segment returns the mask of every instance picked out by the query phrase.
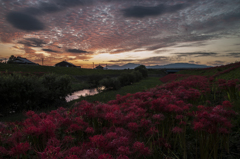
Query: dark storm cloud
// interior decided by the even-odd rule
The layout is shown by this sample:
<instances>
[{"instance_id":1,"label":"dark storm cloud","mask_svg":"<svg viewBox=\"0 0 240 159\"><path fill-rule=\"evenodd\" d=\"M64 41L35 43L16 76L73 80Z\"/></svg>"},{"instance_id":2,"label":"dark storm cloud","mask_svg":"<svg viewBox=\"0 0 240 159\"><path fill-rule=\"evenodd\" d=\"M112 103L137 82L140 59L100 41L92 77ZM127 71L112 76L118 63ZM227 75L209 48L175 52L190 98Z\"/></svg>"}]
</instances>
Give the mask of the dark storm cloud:
<instances>
[{"instance_id":1,"label":"dark storm cloud","mask_svg":"<svg viewBox=\"0 0 240 159\"><path fill-rule=\"evenodd\" d=\"M107 62L111 62L118 63L121 62L130 62L135 61L137 60L127 59L121 59L117 60L111 60Z\"/></svg>"},{"instance_id":2,"label":"dark storm cloud","mask_svg":"<svg viewBox=\"0 0 240 159\"><path fill-rule=\"evenodd\" d=\"M76 6L83 5L91 4L93 1L94 0L54 0L56 4L62 7L72 7Z\"/></svg>"},{"instance_id":3,"label":"dark storm cloud","mask_svg":"<svg viewBox=\"0 0 240 159\"><path fill-rule=\"evenodd\" d=\"M191 44L187 44L178 46L176 47L194 47L205 46L208 44L203 42L205 41L201 41L199 42L195 42Z\"/></svg>"},{"instance_id":4,"label":"dark storm cloud","mask_svg":"<svg viewBox=\"0 0 240 159\"><path fill-rule=\"evenodd\" d=\"M232 22L239 21L240 19L240 13L232 13L227 15L223 18L225 22Z\"/></svg>"},{"instance_id":5,"label":"dark storm cloud","mask_svg":"<svg viewBox=\"0 0 240 159\"><path fill-rule=\"evenodd\" d=\"M173 53L176 55L181 57L182 56L187 56L202 57L206 57L213 56L214 57L218 55L218 53L210 52L190 52L188 53Z\"/></svg>"},{"instance_id":6,"label":"dark storm cloud","mask_svg":"<svg viewBox=\"0 0 240 159\"><path fill-rule=\"evenodd\" d=\"M135 6L130 7L122 10L123 13L125 17L131 17L140 18L144 18L146 16L157 16L161 15L165 13L170 13L177 12L177 11L182 9L186 7L187 6L183 4L171 5L173 6L161 4L154 7Z\"/></svg>"},{"instance_id":7,"label":"dark storm cloud","mask_svg":"<svg viewBox=\"0 0 240 159\"><path fill-rule=\"evenodd\" d=\"M25 40L21 41L20 41L17 43L23 44L27 46L34 47L41 47L47 43L45 42L41 39L33 38L26 38Z\"/></svg>"},{"instance_id":8,"label":"dark storm cloud","mask_svg":"<svg viewBox=\"0 0 240 159\"><path fill-rule=\"evenodd\" d=\"M50 52L59 52L57 51L50 49L42 49L43 51Z\"/></svg>"},{"instance_id":9,"label":"dark storm cloud","mask_svg":"<svg viewBox=\"0 0 240 159\"><path fill-rule=\"evenodd\" d=\"M225 30L229 30L232 28L234 28L235 24L238 24L240 19L240 14L239 12L235 12L233 13L223 14L215 16L210 17L207 21L201 22L199 21L194 24L187 26L186 27L188 31L196 31L196 30L200 31L200 30L205 32L206 33L215 33L220 31L222 32Z\"/></svg>"},{"instance_id":10,"label":"dark storm cloud","mask_svg":"<svg viewBox=\"0 0 240 159\"><path fill-rule=\"evenodd\" d=\"M60 11L61 9L60 7L52 3L49 3L41 2L39 6L37 7L30 7L23 9L24 12L32 15L40 15L46 13L51 13Z\"/></svg>"},{"instance_id":11,"label":"dark storm cloud","mask_svg":"<svg viewBox=\"0 0 240 159\"><path fill-rule=\"evenodd\" d=\"M221 61L217 60L212 62L208 62L206 63L213 66L217 66L226 64L226 62L225 61Z\"/></svg>"},{"instance_id":12,"label":"dark storm cloud","mask_svg":"<svg viewBox=\"0 0 240 159\"><path fill-rule=\"evenodd\" d=\"M161 63L164 62L165 62L165 63L170 61L170 58L165 56L155 56L157 57L153 57L142 59L139 60L140 63L148 63L157 64L161 62Z\"/></svg>"},{"instance_id":13,"label":"dark storm cloud","mask_svg":"<svg viewBox=\"0 0 240 159\"><path fill-rule=\"evenodd\" d=\"M229 53L225 56L235 58L239 58L240 57L240 53Z\"/></svg>"},{"instance_id":14,"label":"dark storm cloud","mask_svg":"<svg viewBox=\"0 0 240 159\"><path fill-rule=\"evenodd\" d=\"M83 50L75 49L68 49L67 51L71 53L81 53L79 54L84 53L91 53Z\"/></svg>"},{"instance_id":15,"label":"dark storm cloud","mask_svg":"<svg viewBox=\"0 0 240 159\"><path fill-rule=\"evenodd\" d=\"M6 17L6 20L16 28L27 31L35 31L44 30L44 24L40 21L34 17L30 15L24 13L18 12L13 12L15 11L8 13Z\"/></svg>"}]
</instances>

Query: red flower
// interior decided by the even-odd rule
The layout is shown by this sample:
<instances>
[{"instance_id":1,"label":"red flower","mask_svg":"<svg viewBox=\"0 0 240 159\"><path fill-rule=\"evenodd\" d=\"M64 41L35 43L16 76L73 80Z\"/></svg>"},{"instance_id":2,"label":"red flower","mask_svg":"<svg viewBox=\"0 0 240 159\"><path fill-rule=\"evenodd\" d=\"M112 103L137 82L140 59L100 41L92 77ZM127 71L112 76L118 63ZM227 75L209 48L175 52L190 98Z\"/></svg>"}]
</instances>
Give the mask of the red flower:
<instances>
[{"instance_id":1,"label":"red flower","mask_svg":"<svg viewBox=\"0 0 240 159\"><path fill-rule=\"evenodd\" d=\"M124 155L120 155L120 157L119 155L117 159L130 159L128 157Z\"/></svg>"},{"instance_id":2,"label":"red flower","mask_svg":"<svg viewBox=\"0 0 240 159\"><path fill-rule=\"evenodd\" d=\"M79 158L75 155L70 155L70 156L63 158L66 159L81 159Z\"/></svg>"},{"instance_id":3,"label":"red flower","mask_svg":"<svg viewBox=\"0 0 240 159\"><path fill-rule=\"evenodd\" d=\"M176 127L175 126L172 130L173 133L182 133L183 132L182 128Z\"/></svg>"},{"instance_id":4,"label":"red flower","mask_svg":"<svg viewBox=\"0 0 240 159\"><path fill-rule=\"evenodd\" d=\"M232 106L232 104L228 101L224 101L223 100L222 105L227 108L231 108Z\"/></svg>"},{"instance_id":5,"label":"red flower","mask_svg":"<svg viewBox=\"0 0 240 159\"><path fill-rule=\"evenodd\" d=\"M128 128L133 131L138 131L138 127L139 127L137 123L133 122L129 123L128 124Z\"/></svg>"},{"instance_id":6,"label":"red flower","mask_svg":"<svg viewBox=\"0 0 240 159\"><path fill-rule=\"evenodd\" d=\"M11 148L10 152L8 153L12 156L18 156L22 154L24 154L25 155L28 150L29 150L30 146L28 142L24 142L26 143L20 143L15 146L16 147Z\"/></svg>"},{"instance_id":7,"label":"red flower","mask_svg":"<svg viewBox=\"0 0 240 159\"><path fill-rule=\"evenodd\" d=\"M195 122L194 125L194 130L203 130L204 126L204 124L200 122Z\"/></svg>"},{"instance_id":8,"label":"red flower","mask_svg":"<svg viewBox=\"0 0 240 159\"><path fill-rule=\"evenodd\" d=\"M113 159L112 155L108 154L103 154L99 156L98 155L98 159Z\"/></svg>"},{"instance_id":9,"label":"red flower","mask_svg":"<svg viewBox=\"0 0 240 159\"><path fill-rule=\"evenodd\" d=\"M151 117L154 119L160 121L164 120L165 116L162 114L156 114Z\"/></svg>"},{"instance_id":10,"label":"red flower","mask_svg":"<svg viewBox=\"0 0 240 159\"><path fill-rule=\"evenodd\" d=\"M88 127L85 131L86 133L93 134L95 132L94 128L90 127Z\"/></svg>"},{"instance_id":11,"label":"red flower","mask_svg":"<svg viewBox=\"0 0 240 159\"><path fill-rule=\"evenodd\" d=\"M117 149L117 151L118 153L123 155L127 155L131 153L130 152L129 147L121 146Z\"/></svg>"}]
</instances>

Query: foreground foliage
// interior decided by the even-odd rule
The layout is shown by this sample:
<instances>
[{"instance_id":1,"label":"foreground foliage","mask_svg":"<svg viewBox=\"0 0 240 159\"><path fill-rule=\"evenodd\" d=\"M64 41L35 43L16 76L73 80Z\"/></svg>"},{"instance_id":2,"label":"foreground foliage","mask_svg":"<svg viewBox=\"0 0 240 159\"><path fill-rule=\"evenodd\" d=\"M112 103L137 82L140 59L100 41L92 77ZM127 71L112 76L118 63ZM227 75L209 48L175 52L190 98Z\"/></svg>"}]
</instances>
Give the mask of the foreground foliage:
<instances>
[{"instance_id":1,"label":"foreground foliage","mask_svg":"<svg viewBox=\"0 0 240 159\"><path fill-rule=\"evenodd\" d=\"M46 107L52 105L58 101L65 101L65 97L71 92L70 77L66 76L62 76L53 74L28 74L14 73L10 73L2 72L0 78L0 95L1 93L0 100L1 100L0 107L0 112L7 115L11 111L19 112L23 110L34 110Z\"/></svg>"},{"instance_id":2,"label":"foreground foliage","mask_svg":"<svg viewBox=\"0 0 240 159\"><path fill-rule=\"evenodd\" d=\"M240 98L239 81L235 80L227 81L210 79L202 76L191 76L183 80L172 82L146 91L133 94L128 94L124 96L117 96L115 100L110 101L106 104L97 102L91 103L84 101L75 104L74 108L70 109L60 108L56 110L52 111L48 114L44 113L37 114L31 110L25 114L29 117L22 122L1 123L0 128L0 157L5 158L40 158L44 159L51 158L63 158L68 159L87 158L106 159L117 158L121 159L132 158L198 158L205 159L225 157L232 152L229 147L230 137L233 128L235 132L239 131L236 127L238 116L238 109L239 105L235 105Z\"/></svg>"}]
</instances>

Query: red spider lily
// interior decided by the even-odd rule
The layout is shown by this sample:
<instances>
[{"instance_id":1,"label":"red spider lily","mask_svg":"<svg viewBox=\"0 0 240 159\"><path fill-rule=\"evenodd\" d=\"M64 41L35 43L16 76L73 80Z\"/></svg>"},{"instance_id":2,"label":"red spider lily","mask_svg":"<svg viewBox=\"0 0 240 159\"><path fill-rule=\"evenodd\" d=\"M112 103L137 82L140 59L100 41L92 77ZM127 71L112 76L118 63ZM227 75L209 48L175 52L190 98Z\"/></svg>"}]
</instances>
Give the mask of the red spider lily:
<instances>
[{"instance_id":1,"label":"red spider lily","mask_svg":"<svg viewBox=\"0 0 240 159\"><path fill-rule=\"evenodd\" d=\"M174 127L172 130L173 133L182 133L183 132L182 128L178 127Z\"/></svg>"},{"instance_id":2,"label":"red spider lily","mask_svg":"<svg viewBox=\"0 0 240 159\"><path fill-rule=\"evenodd\" d=\"M95 145L96 145L96 147L100 148L104 148L107 144L107 142L104 136L102 135L96 135L92 137L89 137L90 141Z\"/></svg>"},{"instance_id":3,"label":"red spider lily","mask_svg":"<svg viewBox=\"0 0 240 159\"><path fill-rule=\"evenodd\" d=\"M88 158L98 158L99 155L100 157L100 153L99 149L91 148L87 150L85 155L87 159Z\"/></svg>"},{"instance_id":4,"label":"red spider lily","mask_svg":"<svg viewBox=\"0 0 240 159\"><path fill-rule=\"evenodd\" d=\"M99 156L98 155L98 159L113 159L112 155L108 154L103 154Z\"/></svg>"},{"instance_id":5,"label":"red spider lily","mask_svg":"<svg viewBox=\"0 0 240 159\"><path fill-rule=\"evenodd\" d=\"M70 155L75 155L79 157L80 156L82 155L83 151L84 150L80 147L72 146L74 147L72 147L69 149L67 154L69 155L72 154Z\"/></svg>"},{"instance_id":6,"label":"red spider lily","mask_svg":"<svg viewBox=\"0 0 240 159\"><path fill-rule=\"evenodd\" d=\"M23 143L20 143L16 145L14 146L16 147L11 148L11 150L9 152L10 156L18 156L22 154L24 154L25 156L26 152L30 149L30 144L27 142Z\"/></svg>"},{"instance_id":7,"label":"red spider lily","mask_svg":"<svg viewBox=\"0 0 240 159\"><path fill-rule=\"evenodd\" d=\"M64 157L62 156L64 155L60 152L61 148L59 147L55 147L50 145L49 147L49 145L45 148L44 152L38 152L38 155L39 153L41 159L56 159Z\"/></svg>"},{"instance_id":8,"label":"red spider lily","mask_svg":"<svg viewBox=\"0 0 240 159\"><path fill-rule=\"evenodd\" d=\"M70 156L63 158L66 159L81 159L76 155L70 155Z\"/></svg>"},{"instance_id":9,"label":"red spider lily","mask_svg":"<svg viewBox=\"0 0 240 159\"><path fill-rule=\"evenodd\" d=\"M83 127L78 125L79 124L71 124L67 130L66 131L66 132L71 133L78 131L84 130L83 129Z\"/></svg>"},{"instance_id":10,"label":"red spider lily","mask_svg":"<svg viewBox=\"0 0 240 159\"><path fill-rule=\"evenodd\" d=\"M130 152L129 147L121 146L117 149L117 152L118 154L127 155L132 153Z\"/></svg>"},{"instance_id":11,"label":"red spider lily","mask_svg":"<svg viewBox=\"0 0 240 159\"><path fill-rule=\"evenodd\" d=\"M152 116L152 118L158 121L163 121L165 117L163 114L156 114Z\"/></svg>"},{"instance_id":12,"label":"red spider lily","mask_svg":"<svg viewBox=\"0 0 240 159\"><path fill-rule=\"evenodd\" d=\"M94 128L90 127L88 127L85 131L86 133L93 134L95 132Z\"/></svg>"},{"instance_id":13,"label":"red spider lily","mask_svg":"<svg viewBox=\"0 0 240 159\"><path fill-rule=\"evenodd\" d=\"M130 158L125 155L121 155L116 158L118 159L128 159Z\"/></svg>"},{"instance_id":14,"label":"red spider lily","mask_svg":"<svg viewBox=\"0 0 240 159\"><path fill-rule=\"evenodd\" d=\"M74 139L74 137L70 136L65 136L63 140L63 143L73 143Z\"/></svg>"},{"instance_id":15,"label":"red spider lily","mask_svg":"<svg viewBox=\"0 0 240 159\"><path fill-rule=\"evenodd\" d=\"M9 153L4 147L0 146L0 156L3 156L9 154Z\"/></svg>"},{"instance_id":16,"label":"red spider lily","mask_svg":"<svg viewBox=\"0 0 240 159\"><path fill-rule=\"evenodd\" d=\"M116 132L110 132L106 134L105 135L104 137L108 140L110 140L118 138L118 136Z\"/></svg>"},{"instance_id":17,"label":"red spider lily","mask_svg":"<svg viewBox=\"0 0 240 159\"><path fill-rule=\"evenodd\" d=\"M137 123L133 122L129 123L128 124L128 128L132 131L138 131L139 125Z\"/></svg>"}]
</instances>

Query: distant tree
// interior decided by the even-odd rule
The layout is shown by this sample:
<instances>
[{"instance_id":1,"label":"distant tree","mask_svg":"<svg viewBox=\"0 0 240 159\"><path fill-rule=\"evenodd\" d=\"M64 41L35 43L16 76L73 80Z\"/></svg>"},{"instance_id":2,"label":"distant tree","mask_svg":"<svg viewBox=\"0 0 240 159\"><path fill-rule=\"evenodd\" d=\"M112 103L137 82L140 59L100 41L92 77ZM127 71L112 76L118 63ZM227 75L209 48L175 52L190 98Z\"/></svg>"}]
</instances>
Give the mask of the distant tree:
<instances>
[{"instance_id":1,"label":"distant tree","mask_svg":"<svg viewBox=\"0 0 240 159\"><path fill-rule=\"evenodd\" d=\"M13 55L12 54L9 58L9 59L7 63L10 64L15 63L13 62L16 58L18 58Z\"/></svg>"},{"instance_id":2,"label":"distant tree","mask_svg":"<svg viewBox=\"0 0 240 159\"><path fill-rule=\"evenodd\" d=\"M135 70L140 72L144 78L147 77L148 77L148 71L144 65L141 65L137 67L136 66Z\"/></svg>"}]
</instances>

